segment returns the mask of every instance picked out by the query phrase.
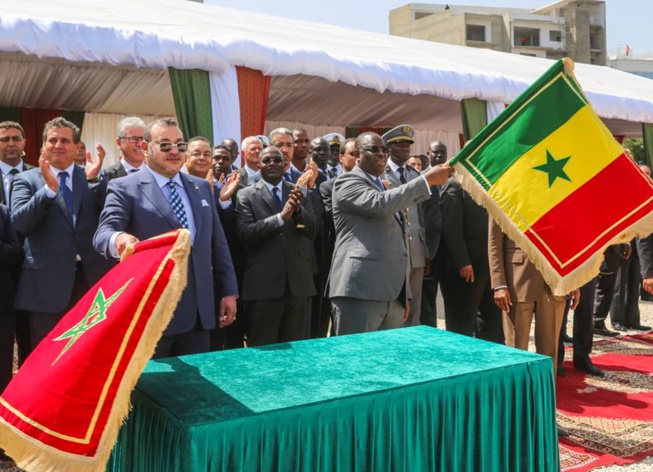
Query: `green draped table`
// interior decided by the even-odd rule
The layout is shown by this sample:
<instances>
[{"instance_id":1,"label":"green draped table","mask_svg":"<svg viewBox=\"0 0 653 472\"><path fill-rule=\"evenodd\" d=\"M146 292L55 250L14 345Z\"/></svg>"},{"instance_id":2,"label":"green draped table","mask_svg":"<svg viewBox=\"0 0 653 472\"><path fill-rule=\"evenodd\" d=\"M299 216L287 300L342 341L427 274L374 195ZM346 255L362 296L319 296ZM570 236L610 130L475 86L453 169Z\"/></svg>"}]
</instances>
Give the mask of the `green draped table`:
<instances>
[{"instance_id":1,"label":"green draped table","mask_svg":"<svg viewBox=\"0 0 653 472\"><path fill-rule=\"evenodd\" d=\"M132 396L133 410L121 431L107 470L136 472L223 471L549 471L558 470L558 448L555 414L555 396L552 363L550 358L422 326L409 328L180 357L150 361Z\"/></svg>"}]
</instances>

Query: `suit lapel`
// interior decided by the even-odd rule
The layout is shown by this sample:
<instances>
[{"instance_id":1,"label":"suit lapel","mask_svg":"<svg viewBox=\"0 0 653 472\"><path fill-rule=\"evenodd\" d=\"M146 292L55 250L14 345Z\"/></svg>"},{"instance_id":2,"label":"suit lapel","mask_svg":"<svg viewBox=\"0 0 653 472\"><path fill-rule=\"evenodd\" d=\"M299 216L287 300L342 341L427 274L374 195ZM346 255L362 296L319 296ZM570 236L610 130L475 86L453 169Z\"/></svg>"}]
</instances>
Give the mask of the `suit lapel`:
<instances>
[{"instance_id":1,"label":"suit lapel","mask_svg":"<svg viewBox=\"0 0 653 472\"><path fill-rule=\"evenodd\" d=\"M0 171L0 204L4 204L7 205L8 203L5 195L4 186L4 173Z\"/></svg>"},{"instance_id":2,"label":"suit lapel","mask_svg":"<svg viewBox=\"0 0 653 472\"><path fill-rule=\"evenodd\" d=\"M256 184L256 188L258 193L264 201L268 206L272 212L274 214L278 213L277 205L274 198L271 193L264 181L261 178Z\"/></svg>"},{"instance_id":3,"label":"suit lapel","mask_svg":"<svg viewBox=\"0 0 653 472\"><path fill-rule=\"evenodd\" d=\"M139 171L139 177L140 183L139 187L144 196L150 201L172 228L174 229L179 227L179 223L168 201L162 191L158 186L154 177L149 170Z\"/></svg>"},{"instance_id":4,"label":"suit lapel","mask_svg":"<svg viewBox=\"0 0 653 472\"><path fill-rule=\"evenodd\" d=\"M386 178L391 184L391 188L395 188L401 185L402 185L395 172L394 173L389 165L388 167L387 165L385 175L386 173Z\"/></svg>"},{"instance_id":5,"label":"suit lapel","mask_svg":"<svg viewBox=\"0 0 653 472\"><path fill-rule=\"evenodd\" d=\"M85 173L82 169L77 166L73 167L73 218L75 222L77 219L81 205L85 189L88 185Z\"/></svg>"},{"instance_id":6,"label":"suit lapel","mask_svg":"<svg viewBox=\"0 0 653 472\"><path fill-rule=\"evenodd\" d=\"M190 181L188 177L182 173L179 173L180 177L186 191L187 196L188 196L193 216L195 228L195 234L200 234L202 229L202 199L199 185Z\"/></svg>"}]
</instances>

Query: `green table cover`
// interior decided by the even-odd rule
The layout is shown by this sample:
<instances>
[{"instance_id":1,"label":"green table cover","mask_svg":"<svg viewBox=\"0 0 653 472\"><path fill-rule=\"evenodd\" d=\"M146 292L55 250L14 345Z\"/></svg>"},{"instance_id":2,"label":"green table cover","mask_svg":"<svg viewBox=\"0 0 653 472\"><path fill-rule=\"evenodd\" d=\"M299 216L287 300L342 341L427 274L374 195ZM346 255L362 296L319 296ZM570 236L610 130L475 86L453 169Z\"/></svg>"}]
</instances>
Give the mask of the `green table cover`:
<instances>
[{"instance_id":1,"label":"green table cover","mask_svg":"<svg viewBox=\"0 0 653 472\"><path fill-rule=\"evenodd\" d=\"M552 362L550 358L423 326L417 327L156 360L149 363L133 394L133 409L119 437L107 470L122 471L432 471L558 471L558 447L555 414L555 395Z\"/></svg>"}]
</instances>

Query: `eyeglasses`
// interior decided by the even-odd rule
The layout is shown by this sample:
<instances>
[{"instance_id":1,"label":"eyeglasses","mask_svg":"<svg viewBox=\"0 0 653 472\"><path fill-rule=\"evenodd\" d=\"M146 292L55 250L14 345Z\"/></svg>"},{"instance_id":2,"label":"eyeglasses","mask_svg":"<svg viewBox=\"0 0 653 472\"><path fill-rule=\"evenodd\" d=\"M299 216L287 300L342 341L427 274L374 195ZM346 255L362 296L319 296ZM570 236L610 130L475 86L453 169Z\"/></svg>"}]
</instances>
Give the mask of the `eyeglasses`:
<instances>
[{"instance_id":1,"label":"eyeglasses","mask_svg":"<svg viewBox=\"0 0 653 472\"><path fill-rule=\"evenodd\" d=\"M365 151L374 154L376 154L380 152L385 153L389 152L387 147L375 146L371 146L369 147L365 147L359 148Z\"/></svg>"},{"instance_id":2,"label":"eyeglasses","mask_svg":"<svg viewBox=\"0 0 653 472\"><path fill-rule=\"evenodd\" d=\"M283 159L280 157L276 157L272 158L270 157L266 157L261 160L262 163L267 165L268 164L272 162L276 164L279 164L283 162Z\"/></svg>"},{"instance_id":3,"label":"eyeglasses","mask_svg":"<svg viewBox=\"0 0 653 472\"><path fill-rule=\"evenodd\" d=\"M291 143L277 142L272 144L274 145L273 146L277 148L282 148L284 147L289 148L293 148L295 144Z\"/></svg>"},{"instance_id":4,"label":"eyeglasses","mask_svg":"<svg viewBox=\"0 0 653 472\"><path fill-rule=\"evenodd\" d=\"M189 145L185 142L181 142L173 143L165 141L160 143L152 142L151 144L158 146L161 152L170 152L174 146L178 152L183 153L187 151Z\"/></svg>"},{"instance_id":5,"label":"eyeglasses","mask_svg":"<svg viewBox=\"0 0 653 472\"><path fill-rule=\"evenodd\" d=\"M144 137L142 136L119 136L119 139L123 139L127 140L132 144L138 144L144 140Z\"/></svg>"}]
</instances>

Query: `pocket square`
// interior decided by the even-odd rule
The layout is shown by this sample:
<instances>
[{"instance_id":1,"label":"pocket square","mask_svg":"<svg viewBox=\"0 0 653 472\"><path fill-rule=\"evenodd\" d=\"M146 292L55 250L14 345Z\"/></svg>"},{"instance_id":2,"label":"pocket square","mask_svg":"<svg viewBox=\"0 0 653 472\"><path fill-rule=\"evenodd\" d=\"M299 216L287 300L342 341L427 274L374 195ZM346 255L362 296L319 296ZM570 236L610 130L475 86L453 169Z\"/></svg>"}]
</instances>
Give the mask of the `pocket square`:
<instances>
[{"instance_id":1,"label":"pocket square","mask_svg":"<svg viewBox=\"0 0 653 472\"><path fill-rule=\"evenodd\" d=\"M202 198L201 203L203 207L208 207L210 206L206 200Z\"/></svg>"}]
</instances>

